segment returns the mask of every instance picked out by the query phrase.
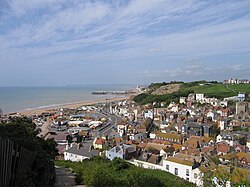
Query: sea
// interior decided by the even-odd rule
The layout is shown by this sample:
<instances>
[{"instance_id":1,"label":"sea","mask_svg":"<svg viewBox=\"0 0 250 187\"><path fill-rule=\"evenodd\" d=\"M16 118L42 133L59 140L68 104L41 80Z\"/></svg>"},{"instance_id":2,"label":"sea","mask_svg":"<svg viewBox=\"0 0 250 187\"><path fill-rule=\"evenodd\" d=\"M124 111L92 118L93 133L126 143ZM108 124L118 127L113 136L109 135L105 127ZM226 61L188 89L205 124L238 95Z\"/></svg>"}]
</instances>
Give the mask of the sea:
<instances>
[{"instance_id":1,"label":"sea","mask_svg":"<svg viewBox=\"0 0 250 187\"><path fill-rule=\"evenodd\" d=\"M121 84L123 85L103 84L101 85L95 85L73 86L47 87L0 87L0 107L4 113L18 112L20 111L34 109L44 108L63 105L64 104L69 104L73 103L90 101L94 101L102 99L106 99L123 97L126 95L114 94L107 94L103 95L97 94L99 95L92 94L92 92L97 91L115 91L130 90L135 88L135 85Z\"/></svg>"}]
</instances>

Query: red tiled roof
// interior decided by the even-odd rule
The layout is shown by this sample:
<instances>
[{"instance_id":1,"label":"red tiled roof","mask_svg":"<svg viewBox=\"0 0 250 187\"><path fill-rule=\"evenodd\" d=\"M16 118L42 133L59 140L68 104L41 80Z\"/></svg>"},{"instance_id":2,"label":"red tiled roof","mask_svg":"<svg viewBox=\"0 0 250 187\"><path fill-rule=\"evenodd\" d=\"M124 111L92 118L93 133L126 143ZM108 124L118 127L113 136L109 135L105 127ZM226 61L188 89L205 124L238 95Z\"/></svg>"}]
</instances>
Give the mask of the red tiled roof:
<instances>
[{"instance_id":1,"label":"red tiled roof","mask_svg":"<svg viewBox=\"0 0 250 187\"><path fill-rule=\"evenodd\" d=\"M100 138L97 138L95 142L95 144L101 144L101 145L105 143L105 140Z\"/></svg>"},{"instance_id":2,"label":"red tiled roof","mask_svg":"<svg viewBox=\"0 0 250 187\"><path fill-rule=\"evenodd\" d=\"M220 143L221 144L217 144L217 149L215 149L219 152L225 153L229 152L230 148L230 146L226 144Z\"/></svg>"}]
</instances>

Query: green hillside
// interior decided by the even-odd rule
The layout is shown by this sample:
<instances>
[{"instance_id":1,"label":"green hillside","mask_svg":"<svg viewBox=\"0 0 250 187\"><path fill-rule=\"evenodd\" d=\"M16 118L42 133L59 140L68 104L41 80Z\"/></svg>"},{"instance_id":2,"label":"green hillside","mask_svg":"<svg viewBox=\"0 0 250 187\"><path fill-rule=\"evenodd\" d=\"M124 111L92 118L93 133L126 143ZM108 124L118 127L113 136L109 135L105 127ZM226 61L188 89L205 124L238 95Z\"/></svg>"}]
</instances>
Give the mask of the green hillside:
<instances>
[{"instance_id":1,"label":"green hillside","mask_svg":"<svg viewBox=\"0 0 250 187\"><path fill-rule=\"evenodd\" d=\"M250 93L250 84L244 84L226 85L219 83L215 81L211 82L203 81L198 81L194 82L189 82L185 83L181 82L159 83L153 83L149 86L149 90L147 93L143 93L138 95L134 98L134 101L140 104L146 104L154 102L163 102L170 103L171 101L178 102L179 97L186 97L188 94L193 93L204 93L206 97L215 97L220 99L237 95L240 92ZM175 83L181 84L180 88L179 90L171 94L155 95L151 93L154 92L162 86L164 86L172 84L177 84Z\"/></svg>"},{"instance_id":2,"label":"green hillside","mask_svg":"<svg viewBox=\"0 0 250 187\"><path fill-rule=\"evenodd\" d=\"M159 170L155 170L140 168L142 167L137 167L121 159L114 159L112 162L104 158L96 157L89 160L83 160L83 162L58 161L56 161L56 165L70 168L77 174L76 181L79 184L83 184L89 186L119 186L124 187L128 186L133 187L168 187L172 186L179 187L190 187L195 185L184 180L167 172Z\"/></svg>"}]
</instances>

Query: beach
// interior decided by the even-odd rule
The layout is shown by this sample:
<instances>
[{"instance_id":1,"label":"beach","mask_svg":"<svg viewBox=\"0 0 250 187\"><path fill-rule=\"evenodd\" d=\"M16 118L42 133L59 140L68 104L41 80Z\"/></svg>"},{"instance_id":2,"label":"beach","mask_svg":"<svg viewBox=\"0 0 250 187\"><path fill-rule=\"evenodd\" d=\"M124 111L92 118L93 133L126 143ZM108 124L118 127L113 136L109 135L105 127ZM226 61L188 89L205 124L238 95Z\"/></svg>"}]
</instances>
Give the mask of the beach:
<instances>
[{"instance_id":1,"label":"beach","mask_svg":"<svg viewBox=\"0 0 250 187\"><path fill-rule=\"evenodd\" d=\"M60 104L56 106L52 106L41 108L29 109L18 112L19 114L27 116L36 115L42 114L42 113L46 112L50 112L58 109L65 108L70 108L75 109L80 107L83 106L93 105L102 102L107 102L120 101L129 99L129 95L128 97L114 98L107 99L103 99L92 101L87 101L72 103L68 104L64 104L60 105Z\"/></svg>"},{"instance_id":2,"label":"beach","mask_svg":"<svg viewBox=\"0 0 250 187\"><path fill-rule=\"evenodd\" d=\"M91 94L97 90L110 91L108 90L118 91L125 90L129 90L133 89L133 86L119 85L92 85L94 86L88 85L90 86L74 87L0 87L0 107L4 114L25 112L30 111L37 110L35 111L51 108L56 108L64 106L83 104L86 102L89 103L103 101L107 99L122 98L129 97L129 94Z\"/></svg>"}]
</instances>

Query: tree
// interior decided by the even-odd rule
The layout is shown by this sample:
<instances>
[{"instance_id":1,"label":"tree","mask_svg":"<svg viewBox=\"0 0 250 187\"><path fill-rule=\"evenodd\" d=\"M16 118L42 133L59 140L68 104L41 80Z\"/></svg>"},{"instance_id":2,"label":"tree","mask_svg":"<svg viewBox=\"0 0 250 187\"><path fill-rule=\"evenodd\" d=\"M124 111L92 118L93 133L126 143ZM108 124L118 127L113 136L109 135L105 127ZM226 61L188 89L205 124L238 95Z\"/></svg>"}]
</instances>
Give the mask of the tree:
<instances>
[{"instance_id":1,"label":"tree","mask_svg":"<svg viewBox=\"0 0 250 187\"><path fill-rule=\"evenodd\" d=\"M67 134L66 139L68 142L68 143L72 143L73 137L70 135L68 135Z\"/></svg>"},{"instance_id":2,"label":"tree","mask_svg":"<svg viewBox=\"0 0 250 187\"><path fill-rule=\"evenodd\" d=\"M54 175L54 159L58 152L56 148L56 141L49 139L47 140L37 137L36 125L32 121L30 118L25 117L23 118L10 118L8 123L0 123L0 137L4 139L9 139L26 149L33 153L35 157L34 161L29 169L27 169L24 171L19 171L18 175L22 176L22 180L20 182L19 186L47 186L51 185L52 179Z\"/></svg>"}]
</instances>

